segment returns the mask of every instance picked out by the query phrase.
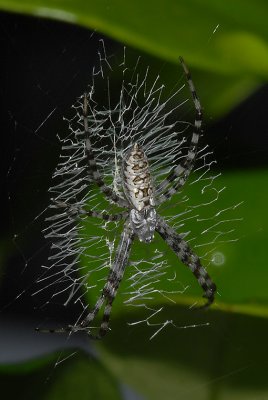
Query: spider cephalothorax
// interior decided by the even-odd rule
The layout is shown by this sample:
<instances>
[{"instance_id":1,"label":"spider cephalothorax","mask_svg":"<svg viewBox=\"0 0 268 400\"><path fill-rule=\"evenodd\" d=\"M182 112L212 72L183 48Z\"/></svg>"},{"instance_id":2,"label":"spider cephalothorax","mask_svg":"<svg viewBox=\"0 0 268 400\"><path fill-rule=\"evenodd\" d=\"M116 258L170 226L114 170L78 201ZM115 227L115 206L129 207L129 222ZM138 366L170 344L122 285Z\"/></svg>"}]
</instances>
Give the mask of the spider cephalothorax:
<instances>
[{"instance_id":1,"label":"spider cephalothorax","mask_svg":"<svg viewBox=\"0 0 268 400\"><path fill-rule=\"evenodd\" d=\"M156 227L157 219L157 215L155 210L152 206L144 209L140 211L134 210L136 209L131 209L130 214L129 223L132 230L136 234L140 241L144 242L149 243L153 240Z\"/></svg>"},{"instance_id":2,"label":"spider cephalothorax","mask_svg":"<svg viewBox=\"0 0 268 400\"><path fill-rule=\"evenodd\" d=\"M96 184L109 201L123 207L124 211L112 215L96 210L71 205L66 201L54 199L54 207L65 209L61 212L84 217L91 216L108 221L124 220L124 226L106 282L92 310L77 325L58 330L52 330L56 332L72 332L84 330L93 338L101 338L108 332L110 315L113 302L127 266L133 241L137 237L141 242L149 243L153 240L155 232L160 235L183 263L192 271L202 289L207 300L206 306L210 305L214 300L216 288L197 255L192 251L189 245L184 239L184 235L176 232L157 212L157 206L171 198L173 194L182 188L194 166L196 158L202 122L202 109L187 67L182 59L180 59L192 96L196 112L193 130L187 154L179 163L171 168L170 172L162 182L154 187L148 160L143 148L135 141L129 146L127 151L122 155L121 180L124 197L117 193L110 187L106 185L99 170L92 145L91 136L92 136L91 127L92 120L88 114L88 94L84 94L82 119L83 127L83 142L84 154L90 175ZM102 320L98 334L94 336L91 331L93 321L102 307L104 308ZM151 121L157 118L153 115Z\"/></svg>"}]
</instances>

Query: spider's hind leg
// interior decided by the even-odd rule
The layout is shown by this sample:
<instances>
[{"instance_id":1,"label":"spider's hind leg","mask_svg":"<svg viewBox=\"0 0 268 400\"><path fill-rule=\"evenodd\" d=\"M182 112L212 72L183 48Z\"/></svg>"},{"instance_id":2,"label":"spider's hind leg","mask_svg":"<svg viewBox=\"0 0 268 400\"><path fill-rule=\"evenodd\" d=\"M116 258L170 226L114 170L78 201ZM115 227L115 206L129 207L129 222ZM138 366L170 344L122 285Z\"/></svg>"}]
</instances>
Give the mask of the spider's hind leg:
<instances>
[{"instance_id":1,"label":"spider's hind leg","mask_svg":"<svg viewBox=\"0 0 268 400\"><path fill-rule=\"evenodd\" d=\"M129 221L126 221L116 252L114 262L111 264L109 274L105 285L100 296L97 301L94 308L85 318L78 327L79 328L87 331L91 339L101 339L109 332L109 323L113 302L116 296L117 292L125 271L125 269L128 263L131 246L134 238L134 234L132 230L129 226ZM102 307L106 300L106 305L105 305L101 323L98 333L95 335L91 333L91 324Z\"/></svg>"},{"instance_id":2,"label":"spider's hind leg","mask_svg":"<svg viewBox=\"0 0 268 400\"><path fill-rule=\"evenodd\" d=\"M203 267L199 258L191 249L187 242L183 239L181 235L179 234L166 223L163 218L158 218L157 230L160 235L166 242L171 248L183 263L190 269L196 278L199 284L202 288L204 292L203 297L207 298L207 303L199 308L205 308L211 305L214 301L215 294L217 289L215 284L212 280L204 267Z\"/></svg>"},{"instance_id":3,"label":"spider's hind leg","mask_svg":"<svg viewBox=\"0 0 268 400\"><path fill-rule=\"evenodd\" d=\"M187 262L189 262L188 258L189 256L191 260L192 258L191 264L188 265L191 270L198 281L199 284L202 288L204 292L203 297L207 299L207 302L203 305L198 308L206 308L210 306L214 301L215 295L215 293L217 289L215 284L211 279L209 275L205 269L201 264L200 260L196 254L192 253L187 256L187 258L185 261L181 260L187 265Z\"/></svg>"}]
</instances>

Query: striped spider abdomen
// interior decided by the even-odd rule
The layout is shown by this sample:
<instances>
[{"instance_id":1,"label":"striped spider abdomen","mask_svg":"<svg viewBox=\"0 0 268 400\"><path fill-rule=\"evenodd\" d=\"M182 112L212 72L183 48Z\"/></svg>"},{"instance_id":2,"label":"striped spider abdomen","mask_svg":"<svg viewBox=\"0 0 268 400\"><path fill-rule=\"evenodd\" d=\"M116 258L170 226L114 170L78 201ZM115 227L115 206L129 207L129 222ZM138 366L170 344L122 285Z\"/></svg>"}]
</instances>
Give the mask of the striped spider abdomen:
<instances>
[{"instance_id":1,"label":"striped spider abdomen","mask_svg":"<svg viewBox=\"0 0 268 400\"><path fill-rule=\"evenodd\" d=\"M155 205L153 185L151 176L149 168L149 164L146 156L141 146L136 143L134 145L126 155L124 159L122 167L123 185L124 193L131 206L138 211L142 211L144 209Z\"/></svg>"}]
</instances>

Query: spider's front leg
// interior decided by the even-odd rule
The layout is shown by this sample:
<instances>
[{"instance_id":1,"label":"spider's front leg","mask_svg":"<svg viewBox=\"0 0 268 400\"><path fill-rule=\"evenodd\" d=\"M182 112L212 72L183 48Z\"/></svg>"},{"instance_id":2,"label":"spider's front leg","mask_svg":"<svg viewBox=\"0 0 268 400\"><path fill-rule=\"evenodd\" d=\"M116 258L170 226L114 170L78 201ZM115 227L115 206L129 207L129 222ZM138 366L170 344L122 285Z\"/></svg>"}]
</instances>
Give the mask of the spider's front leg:
<instances>
[{"instance_id":1,"label":"spider's front leg","mask_svg":"<svg viewBox=\"0 0 268 400\"><path fill-rule=\"evenodd\" d=\"M128 207L128 202L115 193L110 187L106 185L102 177L97 164L94 154L90 138L91 133L88 122L88 100L86 92L83 99L83 119L85 138L85 153L88 165L91 172L93 176L94 181L107 198L108 199L122 207Z\"/></svg>"},{"instance_id":2,"label":"spider's front leg","mask_svg":"<svg viewBox=\"0 0 268 400\"><path fill-rule=\"evenodd\" d=\"M124 274L128 261L131 247L134 237L133 231L129 225L129 221L127 221L123 232L121 236L119 244L117 248L114 261L110 268L109 274L105 285L100 296L97 301L94 308L85 318L78 327L74 327L74 329L79 330L83 329L88 329L89 335L92 339L100 339L105 336L109 329L109 321L113 302L116 296L119 286ZM104 309L101 325L98 334L94 335L90 333L90 326L92 322L105 302L106 302Z\"/></svg>"},{"instance_id":3,"label":"spider's front leg","mask_svg":"<svg viewBox=\"0 0 268 400\"><path fill-rule=\"evenodd\" d=\"M204 295L208 300L206 304L201 307L207 307L213 303L216 290L216 286L210 277L205 269L201 264L199 257L192 251L186 241L173 229L165 222L163 218L158 217L157 225L156 230L160 235L167 243L184 264L190 269L197 279L199 284L205 292Z\"/></svg>"},{"instance_id":4,"label":"spider's front leg","mask_svg":"<svg viewBox=\"0 0 268 400\"><path fill-rule=\"evenodd\" d=\"M198 149L198 144L201 133L201 130L203 117L201 104L196 91L190 72L181 56L179 59L185 74L191 94L195 108L195 114L194 129L192 134L190 146L187 154L181 163L173 167L173 168L168 175L156 188L156 194L158 197L158 203L160 204L169 199L178 191L183 187L187 180L190 174L194 167Z\"/></svg>"}]
</instances>

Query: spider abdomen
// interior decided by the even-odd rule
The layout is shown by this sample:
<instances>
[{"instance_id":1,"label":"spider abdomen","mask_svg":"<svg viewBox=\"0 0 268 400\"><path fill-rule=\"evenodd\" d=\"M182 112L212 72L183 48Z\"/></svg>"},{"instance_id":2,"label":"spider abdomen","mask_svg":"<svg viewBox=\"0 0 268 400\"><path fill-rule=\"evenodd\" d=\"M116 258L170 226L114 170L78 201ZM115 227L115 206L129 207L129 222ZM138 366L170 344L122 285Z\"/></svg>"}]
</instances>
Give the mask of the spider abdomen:
<instances>
[{"instance_id":1,"label":"spider abdomen","mask_svg":"<svg viewBox=\"0 0 268 400\"><path fill-rule=\"evenodd\" d=\"M142 148L136 142L131 149L127 154L124 160L122 168L123 182L123 186L125 195L127 199L134 208L139 211L143 210L145 208L155 205L153 192L153 188L152 181L149 168L149 164L146 156Z\"/></svg>"}]
</instances>

